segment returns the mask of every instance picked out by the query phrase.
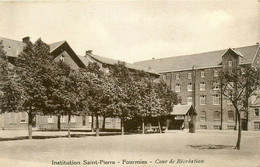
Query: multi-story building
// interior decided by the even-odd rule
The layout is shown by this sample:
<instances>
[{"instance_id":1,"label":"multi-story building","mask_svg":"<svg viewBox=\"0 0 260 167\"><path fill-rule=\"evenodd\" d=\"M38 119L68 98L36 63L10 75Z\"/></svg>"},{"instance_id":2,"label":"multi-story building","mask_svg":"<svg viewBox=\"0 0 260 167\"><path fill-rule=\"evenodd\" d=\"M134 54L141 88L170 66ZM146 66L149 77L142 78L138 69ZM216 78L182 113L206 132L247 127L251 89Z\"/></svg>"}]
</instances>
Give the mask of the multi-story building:
<instances>
[{"instance_id":1,"label":"multi-story building","mask_svg":"<svg viewBox=\"0 0 260 167\"><path fill-rule=\"evenodd\" d=\"M235 128L235 111L230 102L219 94L220 84L218 80L218 75L222 69L235 67L235 66L248 64L250 65L259 67L260 62L259 45L258 42L256 45L215 51L196 54L172 57L136 62L134 64L143 68L153 69L160 74L162 78L166 80L167 84L182 98L182 105L192 104L195 108L197 114L196 119L196 129L222 129L226 130ZM259 104L254 101L250 107L249 112L248 126L246 117L242 117L242 128L245 130L260 130L259 125L260 125L259 116Z\"/></svg>"}]
</instances>

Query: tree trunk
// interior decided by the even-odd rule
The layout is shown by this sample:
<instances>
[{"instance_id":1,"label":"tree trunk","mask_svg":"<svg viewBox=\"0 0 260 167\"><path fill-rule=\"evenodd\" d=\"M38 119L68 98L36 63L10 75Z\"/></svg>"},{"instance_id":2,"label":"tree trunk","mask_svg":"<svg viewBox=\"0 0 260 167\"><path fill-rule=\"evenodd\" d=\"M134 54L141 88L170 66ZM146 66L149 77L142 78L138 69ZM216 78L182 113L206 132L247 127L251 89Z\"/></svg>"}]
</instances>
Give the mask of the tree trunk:
<instances>
[{"instance_id":1,"label":"tree trunk","mask_svg":"<svg viewBox=\"0 0 260 167\"><path fill-rule=\"evenodd\" d=\"M235 126L234 130L237 130L237 123L238 121L237 114L235 114Z\"/></svg>"},{"instance_id":2,"label":"tree trunk","mask_svg":"<svg viewBox=\"0 0 260 167\"><path fill-rule=\"evenodd\" d=\"M91 115L91 120L92 118L91 123L91 131L94 132L94 117L95 116Z\"/></svg>"},{"instance_id":3,"label":"tree trunk","mask_svg":"<svg viewBox=\"0 0 260 167\"><path fill-rule=\"evenodd\" d=\"M157 120L159 128L159 132L162 133L162 131L160 121L159 117L157 117Z\"/></svg>"},{"instance_id":4,"label":"tree trunk","mask_svg":"<svg viewBox=\"0 0 260 167\"><path fill-rule=\"evenodd\" d=\"M124 135L124 117L121 117L121 135Z\"/></svg>"},{"instance_id":5,"label":"tree trunk","mask_svg":"<svg viewBox=\"0 0 260 167\"><path fill-rule=\"evenodd\" d=\"M60 123L61 116L59 114L58 119L57 126L58 130L61 130L61 121Z\"/></svg>"},{"instance_id":6,"label":"tree trunk","mask_svg":"<svg viewBox=\"0 0 260 167\"><path fill-rule=\"evenodd\" d=\"M145 134L145 129L144 118L142 116L142 134Z\"/></svg>"},{"instance_id":7,"label":"tree trunk","mask_svg":"<svg viewBox=\"0 0 260 167\"><path fill-rule=\"evenodd\" d=\"M71 136L70 132L71 120L71 114L69 114L68 117L68 138L72 137Z\"/></svg>"},{"instance_id":8,"label":"tree trunk","mask_svg":"<svg viewBox=\"0 0 260 167\"><path fill-rule=\"evenodd\" d=\"M104 115L103 120L102 127L102 131L105 131L105 123L106 117Z\"/></svg>"},{"instance_id":9,"label":"tree trunk","mask_svg":"<svg viewBox=\"0 0 260 167\"><path fill-rule=\"evenodd\" d=\"M238 136L237 143L235 149L240 150L241 136L241 121L240 114L237 110L238 127Z\"/></svg>"},{"instance_id":10,"label":"tree trunk","mask_svg":"<svg viewBox=\"0 0 260 167\"><path fill-rule=\"evenodd\" d=\"M28 115L28 134L30 141L32 138L32 127L33 123L34 115L29 112Z\"/></svg>"},{"instance_id":11,"label":"tree trunk","mask_svg":"<svg viewBox=\"0 0 260 167\"><path fill-rule=\"evenodd\" d=\"M96 136L99 136L99 123L98 114L96 117Z\"/></svg>"}]
</instances>

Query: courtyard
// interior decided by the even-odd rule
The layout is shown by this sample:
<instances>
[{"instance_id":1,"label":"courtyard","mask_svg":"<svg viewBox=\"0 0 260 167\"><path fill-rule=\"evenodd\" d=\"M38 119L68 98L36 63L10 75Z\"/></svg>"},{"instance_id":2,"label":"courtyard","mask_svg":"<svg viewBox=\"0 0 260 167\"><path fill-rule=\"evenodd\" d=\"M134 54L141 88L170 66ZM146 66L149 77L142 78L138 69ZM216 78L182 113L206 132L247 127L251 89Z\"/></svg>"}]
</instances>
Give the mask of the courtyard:
<instances>
[{"instance_id":1,"label":"courtyard","mask_svg":"<svg viewBox=\"0 0 260 167\"><path fill-rule=\"evenodd\" d=\"M259 132L242 132L241 151L233 150L237 137L237 131L196 131L196 133L188 133L181 131L173 131L172 133L154 134L131 134L122 136L117 134L97 137L91 136L92 132L72 132L72 138L65 138L66 132L44 132L34 131L33 136L46 136L41 138L30 140L2 140L0 143L0 166L6 166L10 167L15 166L23 167L34 166L38 167L59 166L139 166L201 166L232 166L236 167L241 166L246 166L251 167L260 165L260 136ZM26 135L26 131L10 130L8 131L0 131L0 135L1 139L7 138L10 139L21 136ZM57 136L54 138L47 138L50 136Z\"/></svg>"}]
</instances>

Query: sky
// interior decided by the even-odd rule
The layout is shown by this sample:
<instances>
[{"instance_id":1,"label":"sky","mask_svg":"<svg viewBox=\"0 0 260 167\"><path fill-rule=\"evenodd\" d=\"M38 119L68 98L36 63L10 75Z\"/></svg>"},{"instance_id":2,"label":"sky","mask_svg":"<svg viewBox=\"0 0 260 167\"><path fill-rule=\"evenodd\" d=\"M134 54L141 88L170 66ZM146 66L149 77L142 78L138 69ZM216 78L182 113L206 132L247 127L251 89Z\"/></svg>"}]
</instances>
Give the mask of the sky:
<instances>
[{"instance_id":1,"label":"sky","mask_svg":"<svg viewBox=\"0 0 260 167\"><path fill-rule=\"evenodd\" d=\"M247 0L207 1L203 0L199 1L156 1L89 1L85 2L81 1L45 2L36 1L32 2L0 2L0 36L3 37L21 41L22 37L29 36L32 42L41 37L43 41L49 44L60 41L66 40L77 54L84 56L86 50L93 50L94 54L132 63L138 61L183 55L217 50L253 45L260 41L260 0Z\"/></svg>"}]
</instances>

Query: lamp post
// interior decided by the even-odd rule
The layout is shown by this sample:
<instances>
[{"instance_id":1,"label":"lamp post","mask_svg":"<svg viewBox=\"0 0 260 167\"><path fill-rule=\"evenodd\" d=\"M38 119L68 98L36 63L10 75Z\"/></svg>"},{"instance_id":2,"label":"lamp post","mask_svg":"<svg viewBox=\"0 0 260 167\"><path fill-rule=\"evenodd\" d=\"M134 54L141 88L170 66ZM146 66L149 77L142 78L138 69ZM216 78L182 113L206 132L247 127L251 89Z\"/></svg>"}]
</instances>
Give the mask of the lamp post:
<instances>
[{"instance_id":1,"label":"lamp post","mask_svg":"<svg viewBox=\"0 0 260 167\"><path fill-rule=\"evenodd\" d=\"M199 68L195 65L193 65L192 68L192 92L193 96L192 97L194 110L196 113L196 69ZM194 121L195 119L193 115L195 113L192 113L191 116L191 120L190 124L191 126L189 131L191 132L189 133L195 133L195 121Z\"/></svg>"}]
</instances>

